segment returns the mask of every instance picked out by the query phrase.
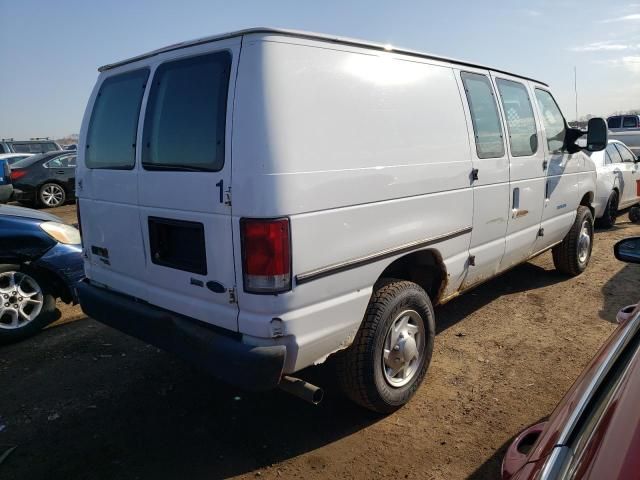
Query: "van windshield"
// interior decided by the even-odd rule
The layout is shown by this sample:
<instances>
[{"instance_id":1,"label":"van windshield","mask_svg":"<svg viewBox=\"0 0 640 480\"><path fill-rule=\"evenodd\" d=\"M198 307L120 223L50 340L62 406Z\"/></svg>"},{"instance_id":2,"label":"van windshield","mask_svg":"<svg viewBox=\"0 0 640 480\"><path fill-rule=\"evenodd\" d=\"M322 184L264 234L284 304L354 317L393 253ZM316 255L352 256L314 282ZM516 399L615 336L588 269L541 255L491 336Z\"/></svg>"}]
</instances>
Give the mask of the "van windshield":
<instances>
[{"instance_id":1,"label":"van windshield","mask_svg":"<svg viewBox=\"0 0 640 480\"><path fill-rule=\"evenodd\" d=\"M142 155L143 167L148 170L198 171L220 171L224 165L226 108L231 58L226 51L163 63L156 71L150 91L144 127L144 147Z\"/></svg>"}]
</instances>

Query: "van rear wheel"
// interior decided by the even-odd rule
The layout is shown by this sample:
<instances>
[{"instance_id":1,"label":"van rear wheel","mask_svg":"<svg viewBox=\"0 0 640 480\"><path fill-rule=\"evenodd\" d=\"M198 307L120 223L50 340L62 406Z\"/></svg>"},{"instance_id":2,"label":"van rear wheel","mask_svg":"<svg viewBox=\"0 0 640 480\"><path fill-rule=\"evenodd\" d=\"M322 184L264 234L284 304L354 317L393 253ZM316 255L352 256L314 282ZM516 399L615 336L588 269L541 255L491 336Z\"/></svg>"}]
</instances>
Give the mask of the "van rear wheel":
<instances>
[{"instance_id":1,"label":"van rear wheel","mask_svg":"<svg viewBox=\"0 0 640 480\"><path fill-rule=\"evenodd\" d=\"M435 332L435 322L433 308L429 297L421 287L412 282L388 279L376 286L370 301L362 324L351 346L339 356L337 364L339 381L345 394L356 403L375 412L386 414L393 412L408 402L423 381L432 356Z\"/></svg>"},{"instance_id":2,"label":"van rear wheel","mask_svg":"<svg viewBox=\"0 0 640 480\"><path fill-rule=\"evenodd\" d=\"M585 206L579 206L574 223L562 242L552 249L554 267L561 273L571 276L576 276L582 273L588 265L591 255L593 244L593 217L590 210Z\"/></svg>"}]
</instances>

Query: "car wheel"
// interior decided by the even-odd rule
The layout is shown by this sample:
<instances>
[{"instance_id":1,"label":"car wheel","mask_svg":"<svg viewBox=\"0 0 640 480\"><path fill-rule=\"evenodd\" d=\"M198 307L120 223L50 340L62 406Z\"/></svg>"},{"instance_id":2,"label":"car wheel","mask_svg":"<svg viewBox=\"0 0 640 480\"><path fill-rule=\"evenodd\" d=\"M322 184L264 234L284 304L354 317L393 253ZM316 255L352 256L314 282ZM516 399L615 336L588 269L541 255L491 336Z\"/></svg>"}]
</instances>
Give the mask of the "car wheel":
<instances>
[{"instance_id":1,"label":"car wheel","mask_svg":"<svg viewBox=\"0 0 640 480\"><path fill-rule=\"evenodd\" d=\"M64 204L66 199L66 193L63 187L58 184L54 183L46 183L40 187L39 192L39 203L44 206L50 208L56 207L60 206Z\"/></svg>"},{"instance_id":2,"label":"car wheel","mask_svg":"<svg viewBox=\"0 0 640 480\"><path fill-rule=\"evenodd\" d=\"M596 220L597 226L603 228L611 228L615 224L617 216L619 200L618 192L614 190L611 194L609 198L602 217Z\"/></svg>"},{"instance_id":3,"label":"car wheel","mask_svg":"<svg viewBox=\"0 0 640 480\"><path fill-rule=\"evenodd\" d=\"M15 265L0 265L0 344L25 338L36 333L56 319L55 297L52 295L49 283L38 275Z\"/></svg>"},{"instance_id":4,"label":"car wheel","mask_svg":"<svg viewBox=\"0 0 640 480\"><path fill-rule=\"evenodd\" d=\"M376 287L370 301L362 324L351 346L339 355L337 361L338 378L343 390L348 397L359 405L376 412L386 414L393 412L408 402L423 381L432 356L435 333L435 318L431 301L423 289L415 283L397 280L387 280Z\"/></svg>"},{"instance_id":5,"label":"car wheel","mask_svg":"<svg viewBox=\"0 0 640 480\"><path fill-rule=\"evenodd\" d=\"M633 206L629 211L629 218L631 222L636 223L640 223L640 206Z\"/></svg>"},{"instance_id":6,"label":"car wheel","mask_svg":"<svg viewBox=\"0 0 640 480\"><path fill-rule=\"evenodd\" d=\"M580 206L577 211L576 217L570 230L561 243L552 249L554 267L561 273L572 276L576 276L582 273L586 268L590 260L593 244L593 218L590 210L585 206Z\"/></svg>"}]
</instances>

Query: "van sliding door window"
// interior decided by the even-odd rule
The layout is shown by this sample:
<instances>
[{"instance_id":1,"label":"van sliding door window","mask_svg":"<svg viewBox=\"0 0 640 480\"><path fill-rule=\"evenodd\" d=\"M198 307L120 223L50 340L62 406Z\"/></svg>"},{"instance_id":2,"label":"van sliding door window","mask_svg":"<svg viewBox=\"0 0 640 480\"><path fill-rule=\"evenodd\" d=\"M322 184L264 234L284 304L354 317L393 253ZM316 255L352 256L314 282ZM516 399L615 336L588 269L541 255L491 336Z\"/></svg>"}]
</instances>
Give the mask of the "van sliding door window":
<instances>
[{"instance_id":1,"label":"van sliding door window","mask_svg":"<svg viewBox=\"0 0 640 480\"><path fill-rule=\"evenodd\" d=\"M512 156L528 156L532 155L537 151L538 143L536 125L532 107L526 87L522 84L514 81L502 79L498 79L497 84L501 99L506 120L509 136L509 140Z\"/></svg>"},{"instance_id":2,"label":"van sliding door window","mask_svg":"<svg viewBox=\"0 0 640 480\"><path fill-rule=\"evenodd\" d=\"M107 78L102 84L95 101L88 130L85 160L86 167L96 169L132 169L135 162L135 150L136 138L140 108L149 73L149 69L142 69Z\"/></svg>"},{"instance_id":3,"label":"van sliding door window","mask_svg":"<svg viewBox=\"0 0 640 480\"><path fill-rule=\"evenodd\" d=\"M555 101L549 92L539 89L535 89L535 94L543 121L549 153L560 153L563 149L566 129L565 126L565 121L560 110Z\"/></svg>"},{"instance_id":4,"label":"van sliding door window","mask_svg":"<svg viewBox=\"0 0 640 480\"><path fill-rule=\"evenodd\" d=\"M493 92L489 79L484 75L466 72L462 72L461 76L469 106L475 136L476 148L478 158L498 158L504 156L504 150L503 135Z\"/></svg>"},{"instance_id":5,"label":"van sliding door window","mask_svg":"<svg viewBox=\"0 0 640 480\"><path fill-rule=\"evenodd\" d=\"M225 51L165 63L159 66L152 83L144 125L144 146L142 159L143 167L148 170L191 171L220 171L224 165L226 108L231 60L231 55Z\"/></svg>"}]
</instances>

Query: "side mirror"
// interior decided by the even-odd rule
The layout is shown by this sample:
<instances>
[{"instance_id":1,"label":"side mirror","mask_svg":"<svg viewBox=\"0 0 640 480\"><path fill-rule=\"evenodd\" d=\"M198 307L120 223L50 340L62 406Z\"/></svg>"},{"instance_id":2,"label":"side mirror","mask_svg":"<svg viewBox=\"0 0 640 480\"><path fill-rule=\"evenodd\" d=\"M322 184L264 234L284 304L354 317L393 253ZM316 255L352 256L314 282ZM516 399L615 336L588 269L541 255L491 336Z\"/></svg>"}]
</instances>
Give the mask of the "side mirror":
<instances>
[{"instance_id":1,"label":"side mirror","mask_svg":"<svg viewBox=\"0 0 640 480\"><path fill-rule=\"evenodd\" d=\"M630 237L619 241L614 246L614 255L618 260L630 263L640 263L640 237Z\"/></svg>"},{"instance_id":2,"label":"side mirror","mask_svg":"<svg viewBox=\"0 0 640 480\"><path fill-rule=\"evenodd\" d=\"M604 150L606 148L608 141L608 130L607 125L604 119L599 117L595 117L588 120L587 133L587 150L592 152Z\"/></svg>"}]
</instances>

